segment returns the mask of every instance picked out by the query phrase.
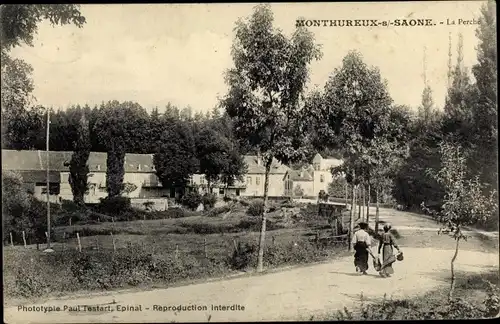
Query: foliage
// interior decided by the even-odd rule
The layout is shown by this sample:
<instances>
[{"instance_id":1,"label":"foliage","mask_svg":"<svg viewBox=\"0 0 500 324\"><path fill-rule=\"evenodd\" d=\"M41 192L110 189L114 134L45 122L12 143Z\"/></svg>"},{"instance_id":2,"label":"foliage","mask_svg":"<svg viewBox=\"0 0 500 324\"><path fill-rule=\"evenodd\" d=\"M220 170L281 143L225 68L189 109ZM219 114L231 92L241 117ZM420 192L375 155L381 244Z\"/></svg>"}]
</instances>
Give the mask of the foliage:
<instances>
[{"instance_id":1,"label":"foliage","mask_svg":"<svg viewBox=\"0 0 500 324\"><path fill-rule=\"evenodd\" d=\"M70 183L74 201L77 204L81 205L85 204L84 197L88 189L88 178L89 168L87 163L90 155L90 142L89 125L87 120L84 115L82 115L78 131L79 135L77 143L69 164L70 173L69 182Z\"/></svg>"},{"instance_id":2,"label":"foliage","mask_svg":"<svg viewBox=\"0 0 500 324\"><path fill-rule=\"evenodd\" d=\"M156 173L163 186L168 187L184 187L187 183L191 175L195 173L198 167L198 162L195 157L195 145L193 135L187 124L181 121L176 121L172 120L168 130L164 130L161 136L161 141L156 152L153 157L153 162L156 169Z\"/></svg>"},{"instance_id":3,"label":"foliage","mask_svg":"<svg viewBox=\"0 0 500 324\"><path fill-rule=\"evenodd\" d=\"M257 200L253 200L248 207L247 212L248 215L259 217L264 213L264 201L260 199L255 199Z\"/></svg>"},{"instance_id":4,"label":"foliage","mask_svg":"<svg viewBox=\"0 0 500 324\"><path fill-rule=\"evenodd\" d=\"M346 188L347 182L345 178L343 177L333 177L332 181L328 185L327 191L329 196L339 198L345 198L346 194ZM350 198L352 194L352 190L347 190L347 197Z\"/></svg>"},{"instance_id":5,"label":"foliage","mask_svg":"<svg viewBox=\"0 0 500 324\"><path fill-rule=\"evenodd\" d=\"M273 15L269 5L258 5L248 21L239 20L236 24L236 36L233 43L232 54L234 67L227 72L226 82L229 86L229 91L222 104L228 115L232 118L236 137L243 140L262 154L265 167L264 204L267 204L269 176L272 160L276 159L285 164L303 159L305 154L305 139L303 134L301 98L307 81L309 64L315 59L319 59L321 54L318 47L314 43L313 34L304 27L298 27L289 39L280 31L273 27ZM258 270L262 271L262 264L265 239L265 211L264 209L260 242Z\"/></svg>"},{"instance_id":6,"label":"foliage","mask_svg":"<svg viewBox=\"0 0 500 324\"><path fill-rule=\"evenodd\" d=\"M191 191L182 196L179 201L182 205L192 210L196 210L200 205L203 201L203 197L200 195L198 191Z\"/></svg>"},{"instance_id":7,"label":"foliage","mask_svg":"<svg viewBox=\"0 0 500 324\"><path fill-rule=\"evenodd\" d=\"M456 241L455 253L451 261L451 287L448 300L452 300L455 285L454 262L458 254L459 246L459 241L462 239L467 240L467 236L463 234L461 227L487 221L493 214L498 212L498 207L494 198L494 192L488 198L483 195L483 186L479 181L477 176L473 179L468 179L466 167L466 158L463 153L461 146L457 143L443 142L440 145L441 163L441 169L437 172L432 169L428 171L445 189L445 194L442 205L439 211L431 213L437 217L435 218L445 226L441 229L445 232L451 232L453 237ZM422 203L424 210L428 208Z\"/></svg>"},{"instance_id":8,"label":"foliage","mask_svg":"<svg viewBox=\"0 0 500 324\"><path fill-rule=\"evenodd\" d=\"M135 191L139 187L133 183L124 183L122 186L122 190L121 192L127 195Z\"/></svg>"},{"instance_id":9,"label":"foliage","mask_svg":"<svg viewBox=\"0 0 500 324\"><path fill-rule=\"evenodd\" d=\"M41 243L45 238L45 233L47 226L47 208L45 203L38 200L30 194L26 192L20 175L14 172L6 171L2 171L2 187L3 189L2 202L3 238L4 242L8 242L11 231L13 234L14 243L23 243L21 234L24 230L27 237L31 238L34 242ZM52 203L49 208L54 215L56 208Z\"/></svg>"},{"instance_id":10,"label":"foliage","mask_svg":"<svg viewBox=\"0 0 500 324\"><path fill-rule=\"evenodd\" d=\"M33 5L18 4L14 5L2 5L0 9L2 37L2 50L9 49L13 47L19 46L23 43L33 47L34 35L37 33L38 27L37 25L44 20L49 20L52 25L59 25L74 24L79 27L82 27L86 20L81 14L79 10L79 5L67 4L39 4Z\"/></svg>"},{"instance_id":11,"label":"foliage","mask_svg":"<svg viewBox=\"0 0 500 324\"><path fill-rule=\"evenodd\" d=\"M131 207L131 203L130 198L118 196L113 196L115 197L110 197L102 198L99 204L98 209L101 213L111 216L119 216L124 213L130 211Z\"/></svg>"},{"instance_id":12,"label":"foliage","mask_svg":"<svg viewBox=\"0 0 500 324\"><path fill-rule=\"evenodd\" d=\"M207 216L210 217L215 217L220 215L231 211L231 207L228 205L223 205L225 206L217 207L213 208L208 211Z\"/></svg>"},{"instance_id":13,"label":"foliage","mask_svg":"<svg viewBox=\"0 0 500 324\"><path fill-rule=\"evenodd\" d=\"M94 135L102 144L108 153L106 179L108 194L110 197L121 195L124 173L125 153L144 146L143 142L147 136L147 125L149 117L145 109L136 103L130 102L125 102L121 103L115 100L102 104L92 128Z\"/></svg>"},{"instance_id":14,"label":"foliage","mask_svg":"<svg viewBox=\"0 0 500 324\"><path fill-rule=\"evenodd\" d=\"M211 193L207 193L203 195L202 200L202 204L203 204L205 209L213 209L217 201L217 197L215 194Z\"/></svg>"}]
</instances>

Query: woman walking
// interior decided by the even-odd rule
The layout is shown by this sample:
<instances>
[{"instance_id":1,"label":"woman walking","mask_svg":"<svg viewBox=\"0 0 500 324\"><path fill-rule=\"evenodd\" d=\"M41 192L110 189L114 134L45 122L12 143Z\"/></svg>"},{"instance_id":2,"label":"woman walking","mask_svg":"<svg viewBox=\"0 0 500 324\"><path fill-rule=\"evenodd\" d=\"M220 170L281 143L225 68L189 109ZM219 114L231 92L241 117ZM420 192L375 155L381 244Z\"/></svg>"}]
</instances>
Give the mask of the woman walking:
<instances>
[{"instance_id":1,"label":"woman walking","mask_svg":"<svg viewBox=\"0 0 500 324\"><path fill-rule=\"evenodd\" d=\"M353 246L355 251L354 260L354 264L356 268L356 272L360 272L366 276L369 266L368 265L368 255L370 254L373 256L370 248L371 244L371 240L370 235L366 231L369 225L365 223L359 223L360 229L354 233L352 241Z\"/></svg>"},{"instance_id":2,"label":"woman walking","mask_svg":"<svg viewBox=\"0 0 500 324\"><path fill-rule=\"evenodd\" d=\"M382 277L389 277L394 273L394 269L392 268L392 264L396 261L396 257L395 257L393 248L396 248L399 253L401 252L393 236L390 232L391 226L390 224L385 224L383 228L384 232L381 237L378 249L379 256L383 251L382 258L382 264L379 273Z\"/></svg>"}]
</instances>

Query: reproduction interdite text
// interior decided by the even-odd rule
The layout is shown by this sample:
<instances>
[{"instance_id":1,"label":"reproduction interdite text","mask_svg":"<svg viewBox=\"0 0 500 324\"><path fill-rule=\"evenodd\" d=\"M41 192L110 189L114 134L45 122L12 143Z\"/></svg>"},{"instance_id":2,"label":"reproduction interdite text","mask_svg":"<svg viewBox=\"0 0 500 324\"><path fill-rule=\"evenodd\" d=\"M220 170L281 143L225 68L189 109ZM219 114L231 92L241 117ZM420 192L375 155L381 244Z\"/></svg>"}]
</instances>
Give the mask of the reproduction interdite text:
<instances>
[{"instance_id":1,"label":"reproduction interdite text","mask_svg":"<svg viewBox=\"0 0 500 324\"><path fill-rule=\"evenodd\" d=\"M115 312L113 311L122 312L130 312L153 311L167 312L196 311L241 311L245 311L245 306L239 304L219 305L212 304L210 305L196 305L192 304L188 305L154 305L149 307L145 307L142 305L125 305L115 304L109 305L79 305L47 306L18 306L18 311L23 312L38 312L42 313L57 312Z\"/></svg>"},{"instance_id":2,"label":"reproduction interdite text","mask_svg":"<svg viewBox=\"0 0 500 324\"><path fill-rule=\"evenodd\" d=\"M423 18L419 19L399 19L389 20L367 19L339 19L335 20L327 19L310 19L296 20L296 26L299 27L387 27L391 26L400 27L416 27L420 26L425 27L441 25L478 25L480 22L476 19L465 19L461 18L455 19L448 18L444 20L436 21L432 19Z\"/></svg>"}]
</instances>

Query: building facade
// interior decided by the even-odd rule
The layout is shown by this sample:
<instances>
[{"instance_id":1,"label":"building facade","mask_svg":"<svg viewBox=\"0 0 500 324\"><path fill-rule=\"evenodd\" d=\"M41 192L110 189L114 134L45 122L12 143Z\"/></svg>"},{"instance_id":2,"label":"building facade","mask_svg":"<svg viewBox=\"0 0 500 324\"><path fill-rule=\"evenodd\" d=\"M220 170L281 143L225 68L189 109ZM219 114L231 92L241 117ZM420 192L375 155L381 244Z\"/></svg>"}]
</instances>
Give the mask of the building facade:
<instances>
[{"instance_id":1,"label":"building facade","mask_svg":"<svg viewBox=\"0 0 500 324\"><path fill-rule=\"evenodd\" d=\"M283 180L285 187L285 195L293 197L317 197L321 189L328 193L328 187L334 178L331 171L332 168L340 166L343 162L341 159L323 158L318 152L309 165L305 166L298 170L294 170L290 169L284 176Z\"/></svg>"},{"instance_id":2,"label":"building facade","mask_svg":"<svg viewBox=\"0 0 500 324\"><path fill-rule=\"evenodd\" d=\"M2 169L16 172L20 174L28 191L35 195L38 199L46 201L47 179L46 169L49 168L49 192L50 200L54 202L60 202L73 199L69 177L69 163L73 152L50 151L48 155L46 151L28 151L2 150ZM156 175L152 154L126 154L124 164L125 171L124 182L129 190L123 195L137 199L169 197L175 197L175 190L171 188L164 188ZM242 177L242 181L236 181L230 186L220 183L213 184L211 189L213 193L221 196L226 195L261 197L264 193L265 168L260 156L247 155L243 157L247 167L247 173ZM89 158L88 191L85 197L85 203L96 203L107 196L106 185L107 153L91 152ZM268 193L269 197L280 197L285 195L285 188L283 177L291 169L275 160L271 164ZM189 186L199 188L203 193L208 191L206 179L203 174L195 174L190 179Z\"/></svg>"}]
</instances>

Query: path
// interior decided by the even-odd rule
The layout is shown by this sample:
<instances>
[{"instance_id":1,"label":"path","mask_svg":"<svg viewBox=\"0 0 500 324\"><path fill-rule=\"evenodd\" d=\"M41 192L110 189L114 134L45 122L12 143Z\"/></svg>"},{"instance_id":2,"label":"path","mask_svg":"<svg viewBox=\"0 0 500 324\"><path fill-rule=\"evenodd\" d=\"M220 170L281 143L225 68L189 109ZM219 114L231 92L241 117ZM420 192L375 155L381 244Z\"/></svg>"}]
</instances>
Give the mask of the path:
<instances>
[{"instance_id":1,"label":"path","mask_svg":"<svg viewBox=\"0 0 500 324\"><path fill-rule=\"evenodd\" d=\"M366 297L381 298L385 292L397 296L413 296L434 289L440 285L448 286L449 264L453 251L402 247L405 254L405 260L395 265L396 276L385 279L378 277L372 269L369 276L359 276L353 272L352 257L344 258L326 264L322 264L259 276L246 277L229 280L173 288L142 292L115 294L75 300L57 300L46 302L44 306L105 305L115 300L118 305L142 305L142 312L118 311L97 313L85 312L54 312L46 313L19 311L15 306L5 309L4 318L6 323L65 323L139 322L206 321L211 314L211 321L251 321L307 319L311 316L342 308L344 305L352 306L362 292ZM461 251L457 260L457 269L461 271L482 272L498 266L498 254ZM183 305L207 305L210 310L181 312L176 313L172 311L162 312L153 310L154 305L170 306ZM245 311L210 311L211 304L231 305L236 304L244 306Z\"/></svg>"},{"instance_id":2,"label":"path","mask_svg":"<svg viewBox=\"0 0 500 324\"><path fill-rule=\"evenodd\" d=\"M366 298L383 298L384 292L395 297L406 296L413 297L418 294L423 294L440 286L449 287L449 263L453 254L453 250L438 250L431 248L416 248L401 246L405 256L405 261L396 263L394 277L382 279L370 268L368 276L361 276L354 273L352 256L321 264L257 276L241 277L235 279L150 291L121 293L117 292L102 296L65 300L51 300L42 305L47 306L58 307L81 305L101 305L106 306L115 301L111 308L115 311L91 312L73 312L63 311L46 313L29 311L19 311L17 307L9 307L4 310L4 322L9 323L55 323L170 322L192 322L217 321L221 322L236 321L260 321L308 319L329 312L333 313L344 306L352 307L362 293ZM490 253L462 250L459 254L455 265L459 276L462 271L479 273L494 269L498 270L499 262L498 253ZM382 210L380 219L389 221L396 227L438 228L430 220L398 218L401 212L395 213L389 210ZM155 311L154 305L168 306L189 305L207 306L208 310L194 311ZM211 311L211 305L240 305L246 308L238 311ZM141 305L142 311L116 311L117 305Z\"/></svg>"}]
</instances>

